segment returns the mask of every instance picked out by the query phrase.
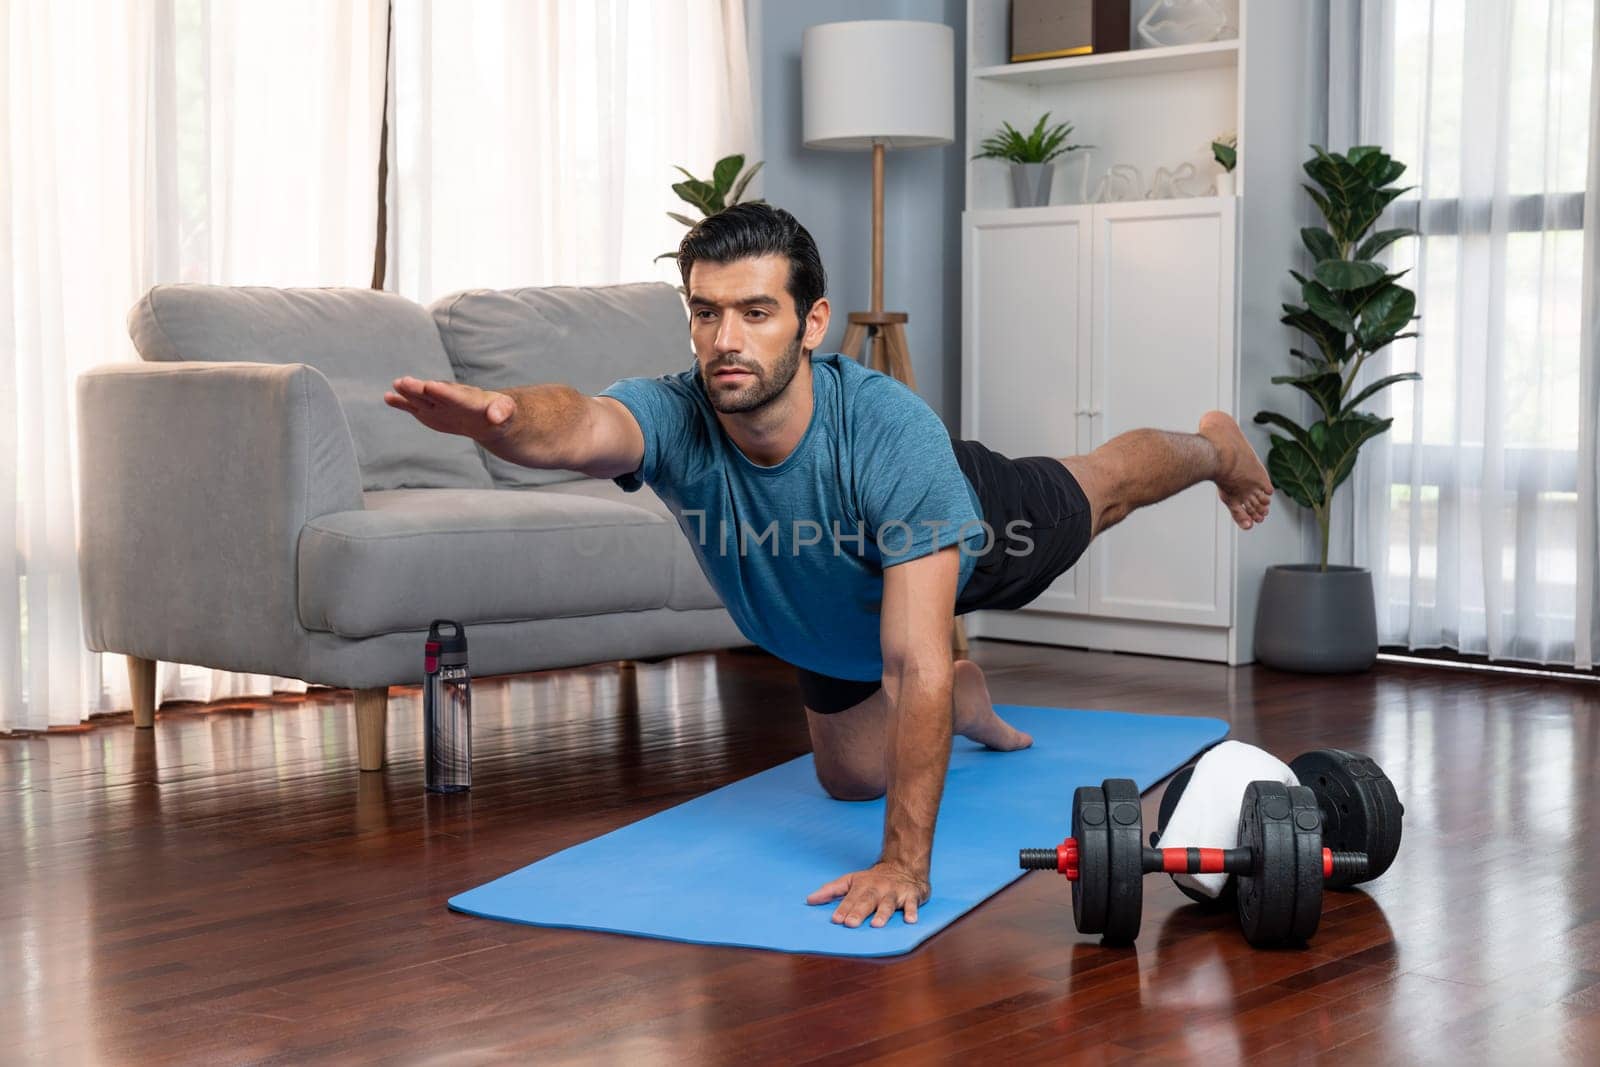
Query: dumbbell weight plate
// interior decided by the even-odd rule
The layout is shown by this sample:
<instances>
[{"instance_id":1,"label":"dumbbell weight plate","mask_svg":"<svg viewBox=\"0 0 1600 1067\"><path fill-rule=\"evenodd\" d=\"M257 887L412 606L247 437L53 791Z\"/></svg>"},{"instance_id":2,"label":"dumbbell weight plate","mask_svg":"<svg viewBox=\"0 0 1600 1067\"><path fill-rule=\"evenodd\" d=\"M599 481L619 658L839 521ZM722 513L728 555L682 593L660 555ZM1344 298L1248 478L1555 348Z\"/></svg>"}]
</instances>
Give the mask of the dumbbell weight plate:
<instances>
[{"instance_id":1,"label":"dumbbell weight plate","mask_svg":"<svg viewBox=\"0 0 1600 1067\"><path fill-rule=\"evenodd\" d=\"M1290 942L1303 943L1314 935L1321 919L1324 878L1322 821L1318 798L1312 790L1304 786L1290 786L1288 790L1295 847L1295 895L1288 937Z\"/></svg>"},{"instance_id":2,"label":"dumbbell weight plate","mask_svg":"<svg viewBox=\"0 0 1600 1067\"><path fill-rule=\"evenodd\" d=\"M1289 764L1301 784L1310 788L1317 795L1323 816L1323 845L1337 851L1363 852L1368 856L1368 873L1363 879L1344 874L1326 881L1329 888L1342 888L1379 877L1392 863L1400 844L1403 807L1391 781L1369 756L1340 749L1318 749L1298 757Z\"/></svg>"},{"instance_id":3,"label":"dumbbell weight plate","mask_svg":"<svg viewBox=\"0 0 1600 1067\"><path fill-rule=\"evenodd\" d=\"M1280 782L1258 781L1247 786L1241 806L1238 842L1254 850L1254 866L1249 874L1236 875L1238 915L1242 931L1249 942L1258 947L1280 944L1289 938L1293 926L1297 893L1297 846L1288 787Z\"/></svg>"},{"instance_id":4,"label":"dumbbell weight plate","mask_svg":"<svg viewBox=\"0 0 1600 1067\"><path fill-rule=\"evenodd\" d=\"M1108 871L1105 940L1117 944L1130 943L1136 938L1141 924L1143 875L1142 860L1143 835L1140 796L1135 782L1128 779L1106 779L1102 787L1108 818Z\"/></svg>"},{"instance_id":5,"label":"dumbbell weight plate","mask_svg":"<svg viewBox=\"0 0 1600 1067\"><path fill-rule=\"evenodd\" d=\"M1087 934L1101 934L1105 928L1109 867L1106 801L1101 787L1083 786L1077 788L1074 795L1071 816L1071 833L1077 844L1079 877L1070 884L1074 923L1078 931Z\"/></svg>"},{"instance_id":6,"label":"dumbbell weight plate","mask_svg":"<svg viewBox=\"0 0 1600 1067\"><path fill-rule=\"evenodd\" d=\"M1151 847L1158 847L1159 842L1194 772L1195 765L1191 764L1175 773L1164 791L1159 804L1157 829L1151 836ZM1226 878L1222 892L1216 897L1212 897L1195 888L1180 881L1173 875L1173 883L1186 897L1207 908L1232 907L1236 888L1232 876Z\"/></svg>"}]
</instances>

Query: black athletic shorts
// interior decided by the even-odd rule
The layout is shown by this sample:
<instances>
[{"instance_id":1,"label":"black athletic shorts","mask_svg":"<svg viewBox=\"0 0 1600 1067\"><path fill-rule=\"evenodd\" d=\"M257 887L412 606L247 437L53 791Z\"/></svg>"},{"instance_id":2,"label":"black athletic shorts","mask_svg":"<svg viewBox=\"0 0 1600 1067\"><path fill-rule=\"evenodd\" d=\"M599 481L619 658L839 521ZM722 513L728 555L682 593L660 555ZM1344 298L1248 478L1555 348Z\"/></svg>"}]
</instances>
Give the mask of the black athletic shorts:
<instances>
[{"instance_id":1,"label":"black athletic shorts","mask_svg":"<svg viewBox=\"0 0 1600 1067\"><path fill-rule=\"evenodd\" d=\"M991 531L989 550L976 558L976 566L958 597L954 612L958 615L981 609L1011 610L1031 602L1080 558L1093 536L1089 502L1078 482L1058 458L1043 456L1010 459L973 440L952 440L957 461L978 495L983 519ZM877 692L881 682L844 680L797 668L804 705L816 712L830 714L849 709Z\"/></svg>"}]
</instances>

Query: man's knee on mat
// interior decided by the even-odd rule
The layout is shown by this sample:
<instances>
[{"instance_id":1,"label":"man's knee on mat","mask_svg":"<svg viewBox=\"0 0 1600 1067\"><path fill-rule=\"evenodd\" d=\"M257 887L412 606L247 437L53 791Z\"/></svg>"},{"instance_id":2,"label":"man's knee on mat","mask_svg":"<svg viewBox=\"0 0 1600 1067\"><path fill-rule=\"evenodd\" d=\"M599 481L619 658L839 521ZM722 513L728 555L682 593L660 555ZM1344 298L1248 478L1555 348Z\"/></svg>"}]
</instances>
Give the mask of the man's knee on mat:
<instances>
[{"instance_id":1,"label":"man's knee on mat","mask_svg":"<svg viewBox=\"0 0 1600 1067\"><path fill-rule=\"evenodd\" d=\"M886 790L886 784L881 778L874 779L846 769L836 768L820 760L815 763L816 775L819 783L832 799L843 801L869 801L881 798Z\"/></svg>"}]
</instances>

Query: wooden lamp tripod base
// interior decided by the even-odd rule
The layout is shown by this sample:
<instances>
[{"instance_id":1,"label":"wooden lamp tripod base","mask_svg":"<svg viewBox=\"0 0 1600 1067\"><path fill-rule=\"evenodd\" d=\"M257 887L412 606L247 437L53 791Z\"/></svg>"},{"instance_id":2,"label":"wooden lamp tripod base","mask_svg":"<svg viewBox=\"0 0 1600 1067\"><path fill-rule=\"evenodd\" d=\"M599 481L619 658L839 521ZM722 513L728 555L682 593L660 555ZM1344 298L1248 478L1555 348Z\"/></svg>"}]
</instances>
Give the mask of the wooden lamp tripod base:
<instances>
[{"instance_id":1,"label":"wooden lamp tripod base","mask_svg":"<svg viewBox=\"0 0 1600 1067\"><path fill-rule=\"evenodd\" d=\"M908 313L883 311L883 256L884 146L880 141L873 144L873 199L871 311L849 313L841 352L868 367L886 373L915 390L916 386L905 330ZM953 621L952 648L959 659L969 650L963 621L957 616ZM861 359L862 341L871 339L867 359Z\"/></svg>"},{"instance_id":2,"label":"wooden lamp tripod base","mask_svg":"<svg viewBox=\"0 0 1600 1067\"><path fill-rule=\"evenodd\" d=\"M872 254L871 307L869 311L848 313L848 325L840 351L866 366L886 373L915 389L915 381L906 340L905 325L910 318L906 313L883 311L884 181L885 148L881 142L875 142L872 151ZM861 349L864 339L872 342L866 359L862 359Z\"/></svg>"},{"instance_id":3,"label":"wooden lamp tripod base","mask_svg":"<svg viewBox=\"0 0 1600 1067\"><path fill-rule=\"evenodd\" d=\"M869 367L886 373L914 389L916 385L906 340L905 326L909 317L906 313L896 312L850 312L841 351ZM871 342L867 359L861 359L861 347L864 340Z\"/></svg>"}]
</instances>

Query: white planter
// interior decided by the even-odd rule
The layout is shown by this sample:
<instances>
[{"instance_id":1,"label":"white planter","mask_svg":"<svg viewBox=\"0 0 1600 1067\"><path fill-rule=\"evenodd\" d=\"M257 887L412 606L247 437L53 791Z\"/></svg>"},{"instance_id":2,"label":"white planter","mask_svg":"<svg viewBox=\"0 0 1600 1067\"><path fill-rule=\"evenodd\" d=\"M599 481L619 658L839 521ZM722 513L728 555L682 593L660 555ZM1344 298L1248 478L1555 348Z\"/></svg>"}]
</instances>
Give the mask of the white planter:
<instances>
[{"instance_id":1,"label":"white planter","mask_svg":"<svg viewBox=\"0 0 1600 1067\"><path fill-rule=\"evenodd\" d=\"M1216 176L1215 183L1216 196L1235 196L1235 174L1231 171L1223 171Z\"/></svg>"}]
</instances>

